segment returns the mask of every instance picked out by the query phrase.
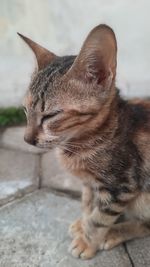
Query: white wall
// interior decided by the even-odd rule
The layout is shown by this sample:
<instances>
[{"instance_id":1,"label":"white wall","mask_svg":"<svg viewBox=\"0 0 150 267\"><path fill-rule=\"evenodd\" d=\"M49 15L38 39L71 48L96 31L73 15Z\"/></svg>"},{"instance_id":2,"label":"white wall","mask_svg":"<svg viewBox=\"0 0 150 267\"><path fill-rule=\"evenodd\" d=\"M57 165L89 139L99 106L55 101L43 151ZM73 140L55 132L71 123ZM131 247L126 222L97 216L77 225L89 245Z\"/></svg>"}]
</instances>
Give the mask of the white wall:
<instances>
[{"instance_id":1,"label":"white wall","mask_svg":"<svg viewBox=\"0 0 150 267\"><path fill-rule=\"evenodd\" d=\"M50 49L59 55L78 53L84 39L90 30L99 23L105 23L113 27L116 33L118 44L118 68L117 83L121 88L122 94L128 97L137 96L150 96L150 0L31 0L0 0L0 106L19 105L27 87L31 73L35 65L34 57L31 52L15 33L18 31L30 37L44 46Z\"/></svg>"}]
</instances>

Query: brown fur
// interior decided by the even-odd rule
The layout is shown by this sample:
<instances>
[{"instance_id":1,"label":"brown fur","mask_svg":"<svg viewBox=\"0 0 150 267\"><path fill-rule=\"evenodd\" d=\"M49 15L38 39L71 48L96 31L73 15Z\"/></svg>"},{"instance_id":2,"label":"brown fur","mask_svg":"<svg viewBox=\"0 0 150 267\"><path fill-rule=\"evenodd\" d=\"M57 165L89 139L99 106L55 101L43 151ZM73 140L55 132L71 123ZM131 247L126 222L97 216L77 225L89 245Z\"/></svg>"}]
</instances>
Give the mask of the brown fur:
<instances>
[{"instance_id":1,"label":"brown fur","mask_svg":"<svg viewBox=\"0 0 150 267\"><path fill-rule=\"evenodd\" d=\"M111 28L105 25L99 25L91 31L84 43L78 56L58 57L46 50L42 61L42 54L43 48L25 37L22 37L34 51L39 64L39 57L44 67L39 66L39 70L34 76L25 99L25 107L28 121L25 139L28 143L47 148L57 147L58 156L65 168L82 179L84 186L82 197L83 209L83 217L71 225L69 232L73 240L70 249L72 255L85 259L93 257L98 249L109 249L127 240L138 237L142 237L150 234L150 119L150 101L138 100L126 101L122 100L115 86L117 45L115 36ZM117 222L122 214L126 215L126 222Z\"/></svg>"}]
</instances>

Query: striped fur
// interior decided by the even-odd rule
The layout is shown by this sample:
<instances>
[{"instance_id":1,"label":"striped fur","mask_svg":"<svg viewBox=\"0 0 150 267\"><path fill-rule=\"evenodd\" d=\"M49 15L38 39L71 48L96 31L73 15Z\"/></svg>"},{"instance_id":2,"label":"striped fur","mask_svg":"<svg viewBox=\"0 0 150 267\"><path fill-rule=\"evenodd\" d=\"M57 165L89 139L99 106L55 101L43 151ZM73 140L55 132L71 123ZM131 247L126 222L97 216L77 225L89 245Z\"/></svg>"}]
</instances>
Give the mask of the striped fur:
<instances>
[{"instance_id":1,"label":"striped fur","mask_svg":"<svg viewBox=\"0 0 150 267\"><path fill-rule=\"evenodd\" d=\"M83 181L84 188L82 197L83 217L72 224L69 231L73 241L70 248L72 255L85 259L93 257L98 249L109 249L127 240L138 237L142 237L150 234L150 101L142 100L125 101L120 96L118 90L115 86L116 64L116 60L117 48L115 36L112 30L107 25L100 25L93 29L86 39L78 56L57 57L41 70L41 69L35 74L32 80L24 102L26 109L28 123L25 138L26 141L37 146L47 148L57 147L58 151L58 156L64 167ZM117 222L121 215L126 215L126 222Z\"/></svg>"}]
</instances>

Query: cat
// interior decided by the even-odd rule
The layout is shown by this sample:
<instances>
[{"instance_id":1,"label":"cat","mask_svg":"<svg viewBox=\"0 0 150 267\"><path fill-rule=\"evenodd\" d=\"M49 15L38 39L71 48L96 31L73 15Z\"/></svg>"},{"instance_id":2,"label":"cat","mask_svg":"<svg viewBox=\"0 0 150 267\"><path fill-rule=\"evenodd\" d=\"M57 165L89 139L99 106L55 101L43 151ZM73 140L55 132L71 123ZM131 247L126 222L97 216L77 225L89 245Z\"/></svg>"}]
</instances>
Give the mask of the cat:
<instances>
[{"instance_id":1,"label":"cat","mask_svg":"<svg viewBox=\"0 0 150 267\"><path fill-rule=\"evenodd\" d=\"M115 83L117 60L117 42L114 32L109 26L102 24L94 28L89 34L85 40L78 56L68 56L60 57L42 47L23 35L19 34L34 52L38 65L38 69L34 74L23 104L27 118L27 126L25 136L25 141L40 148L57 148L58 156L64 167L74 175L80 177L83 183L82 203L83 209L83 215L70 226L69 233L73 240L69 249L73 256L83 259L92 258L98 250L109 250L123 242L132 239L146 236L150 234L150 100L123 100L120 95ZM120 221L121 215L125 215L125 221Z\"/></svg>"}]
</instances>

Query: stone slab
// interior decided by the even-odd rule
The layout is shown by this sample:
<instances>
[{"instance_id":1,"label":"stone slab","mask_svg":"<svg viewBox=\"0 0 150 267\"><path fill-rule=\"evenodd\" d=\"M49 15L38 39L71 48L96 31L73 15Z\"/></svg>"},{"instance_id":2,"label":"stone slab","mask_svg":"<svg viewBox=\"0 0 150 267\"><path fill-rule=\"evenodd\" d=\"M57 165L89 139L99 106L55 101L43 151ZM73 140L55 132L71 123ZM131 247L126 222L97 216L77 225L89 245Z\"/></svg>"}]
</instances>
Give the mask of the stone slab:
<instances>
[{"instance_id":1,"label":"stone slab","mask_svg":"<svg viewBox=\"0 0 150 267\"><path fill-rule=\"evenodd\" d=\"M61 165L61 164L57 158L56 153L55 151L51 151L47 153L46 153L42 156L41 163L42 174L41 172L42 177L41 186L44 187L48 187L56 190L65 192L70 193L75 195L80 196L82 187L82 184L79 178L75 177L65 170Z\"/></svg>"},{"instance_id":2,"label":"stone slab","mask_svg":"<svg viewBox=\"0 0 150 267\"><path fill-rule=\"evenodd\" d=\"M31 194L16 202L0 209L0 266L5 267L82 267L125 267L131 267L128 257L121 245L111 251L98 253L94 259L86 261L82 261L74 258L68 253L68 246L70 242L67 232L69 224L80 214L79 201L63 197L54 195L46 191L41 190Z\"/></svg>"},{"instance_id":3,"label":"stone slab","mask_svg":"<svg viewBox=\"0 0 150 267\"><path fill-rule=\"evenodd\" d=\"M127 243L127 248L131 258L133 262L135 267L140 267L144 266L145 267L149 267L150 265L150 237L146 237L148 238L143 238L135 240L128 242Z\"/></svg>"},{"instance_id":4,"label":"stone slab","mask_svg":"<svg viewBox=\"0 0 150 267\"><path fill-rule=\"evenodd\" d=\"M6 148L4 147L9 148L17 150L21 150L24 151L38 154L39 153L44 153L45 151L45 150L37 148L31 145L27 144L24 140L25 127L9 127L11 128L7 128L1 135L0 146Z\"/></svg>"},{"instance_id":5,"label":"stone slab","mask_svg":"<svg viewBox=\"0 0 150 267\"><path fill-rule=\"evenodd\" d=\"M0 205L2 205L12 200L17 197L20 197L26 193L31 192L39 187L39 159L38 155L36 155L14 151L2 149L0 149Z\"/></svg>"}]
</instances>

